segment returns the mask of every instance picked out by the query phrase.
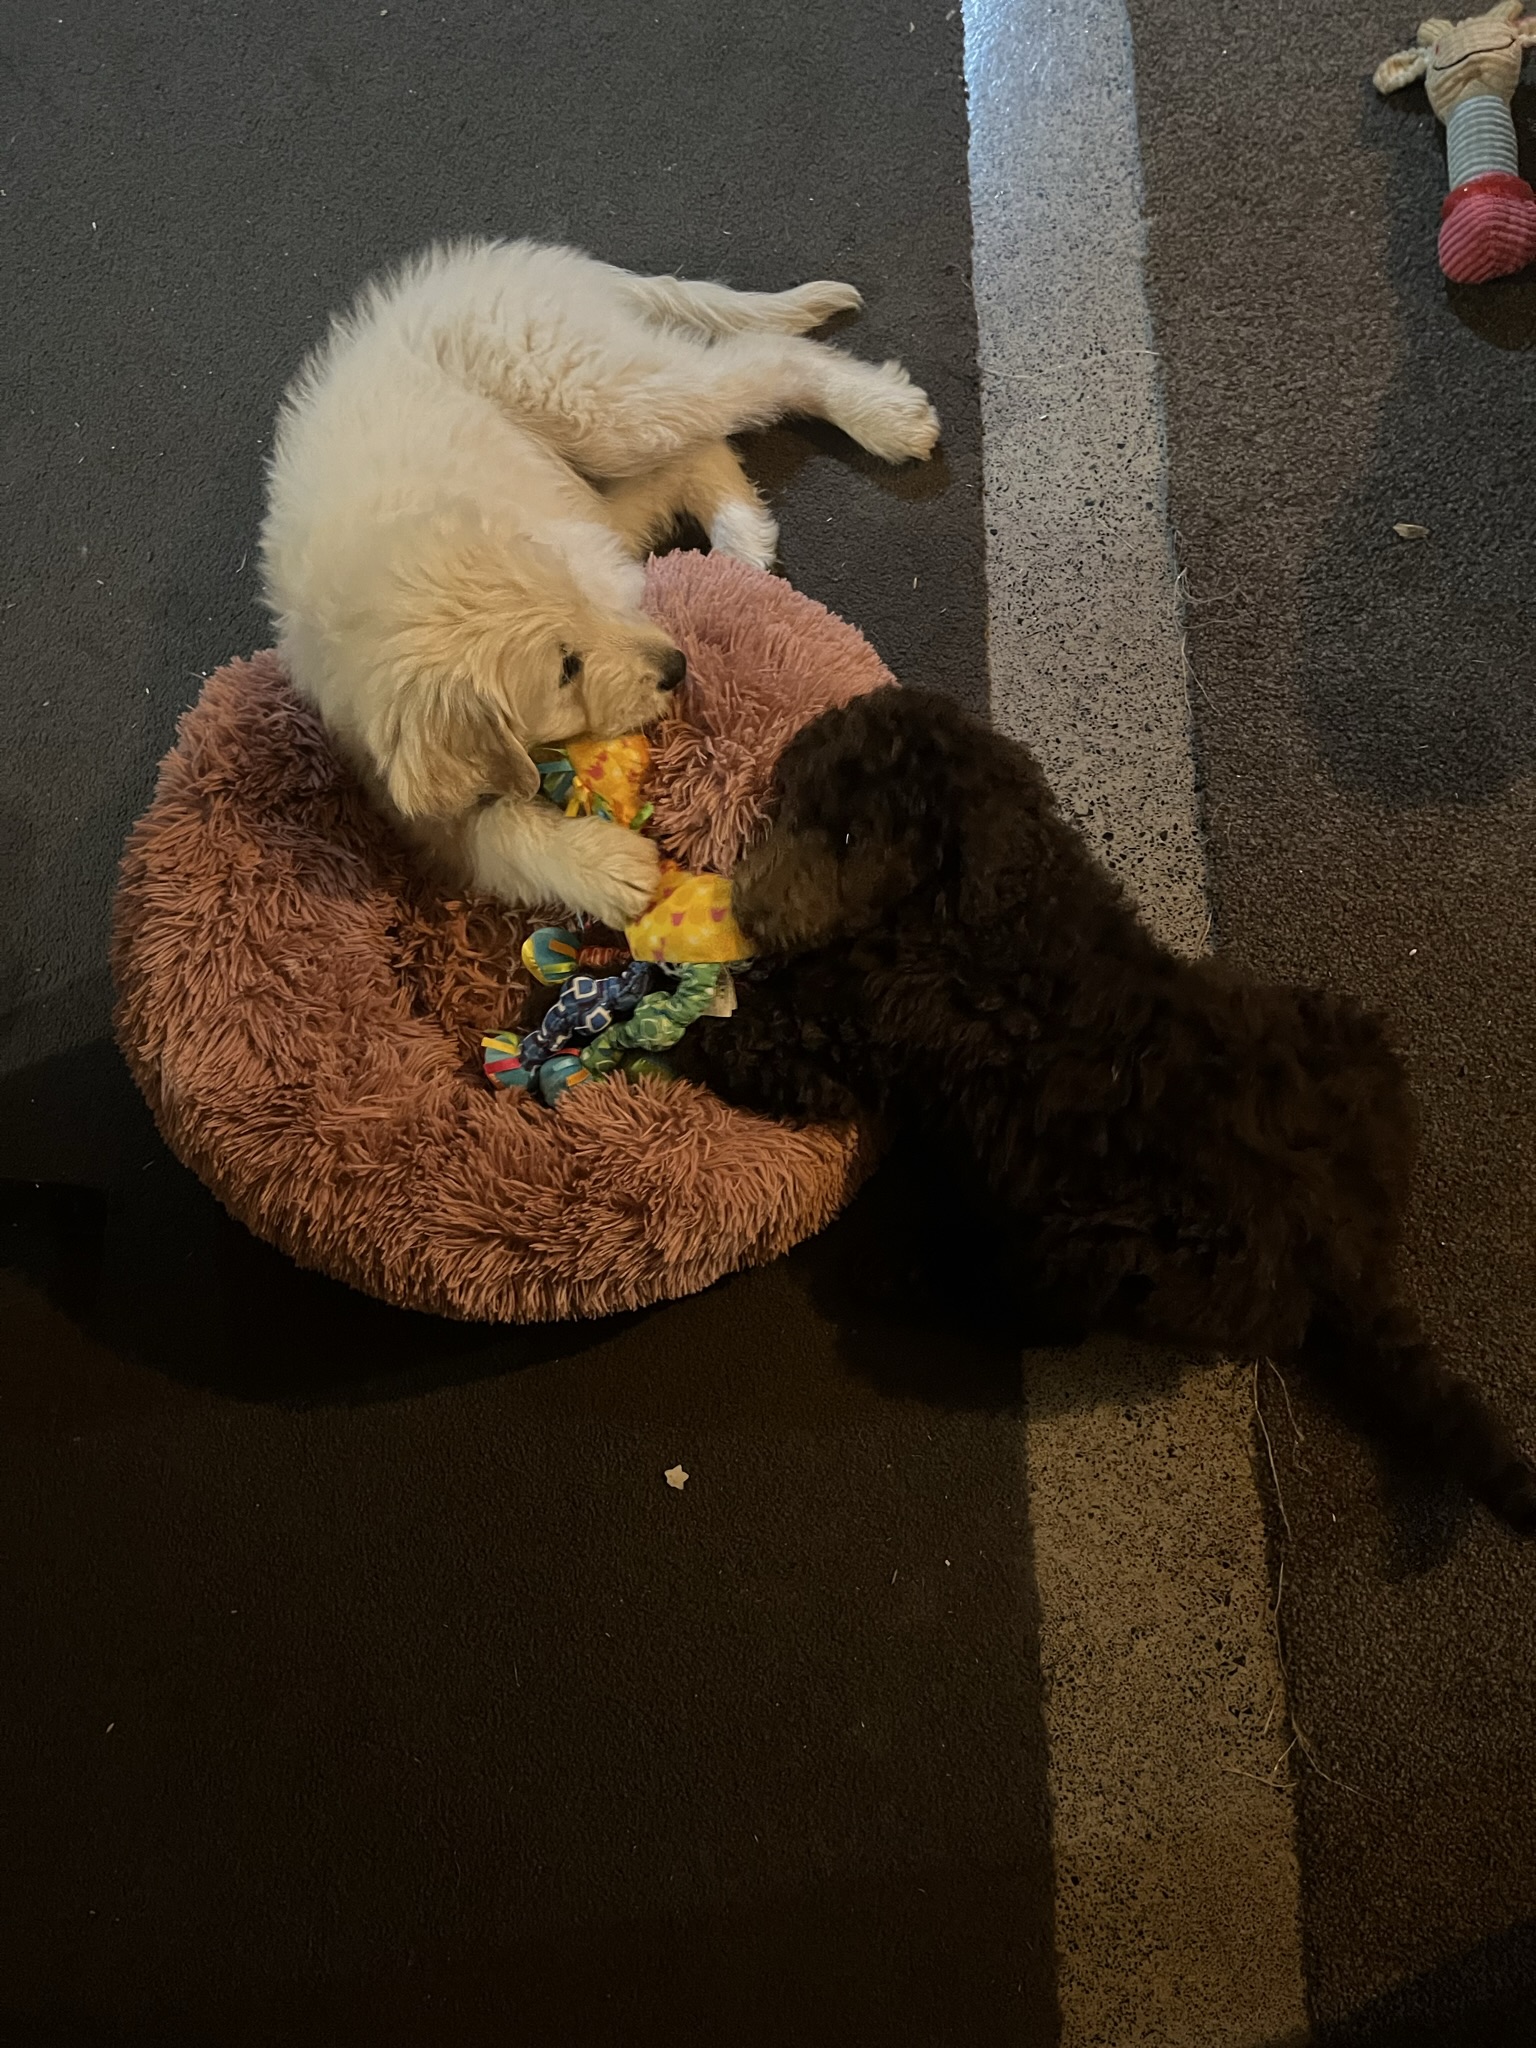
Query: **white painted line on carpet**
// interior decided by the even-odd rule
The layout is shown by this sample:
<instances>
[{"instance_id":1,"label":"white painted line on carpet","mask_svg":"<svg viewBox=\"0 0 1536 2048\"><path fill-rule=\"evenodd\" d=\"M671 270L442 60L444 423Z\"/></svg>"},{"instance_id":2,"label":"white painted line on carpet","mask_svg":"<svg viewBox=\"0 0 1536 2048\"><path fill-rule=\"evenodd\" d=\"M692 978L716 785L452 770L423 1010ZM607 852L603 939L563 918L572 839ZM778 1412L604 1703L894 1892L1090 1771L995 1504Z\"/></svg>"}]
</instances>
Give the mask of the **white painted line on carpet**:
<instances>
[{"instance_id":1,"label":"white painted line on carpet","mask_svg":"<svg viewBox=\"0 0 1536 2048\"><path fill-rule=\"evenodd\" d=\"M1267 1782L1285 1746L1283 1697L1272 1623L1247 1371L1197 1364L1154 1387L1145 1357L1108 1345L1031 1362L1024 1457L1042 1624L1056 1879L1056 1951L1065 2048L1165 2043L1190 2048L1261 2048L1305 2029L1290 1796ZM976 300L980 327L992 717L1038 752L1057 790L1172 944L1197 951L1209 934L1180 610L1166 509L1165 451L1153 339L1143 283L1145 250L1130 31L1122 0L965 0Z\"/></svg>"}]
</instances>

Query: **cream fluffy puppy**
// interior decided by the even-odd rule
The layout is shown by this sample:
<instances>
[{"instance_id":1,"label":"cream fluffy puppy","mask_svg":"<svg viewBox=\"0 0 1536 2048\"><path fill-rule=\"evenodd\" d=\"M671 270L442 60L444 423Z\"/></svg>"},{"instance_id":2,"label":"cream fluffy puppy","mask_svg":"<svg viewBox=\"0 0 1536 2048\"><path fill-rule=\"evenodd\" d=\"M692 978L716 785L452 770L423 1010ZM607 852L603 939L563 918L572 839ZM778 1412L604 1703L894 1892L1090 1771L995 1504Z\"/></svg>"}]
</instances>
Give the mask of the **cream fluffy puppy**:
<instances>
[{"instance_id":1,"label":"cream fluffy puppy","mask_svg":"<svg viewBox=\"0 0 1536 2048\"><path fill-rule=\"evenodd\" d=\"M618 926L642 912L655 892L657 854L649 841L600 819L568 819L540 800L532 749L586 732L613 736L657 720L685 673L683 655L643 611L643 556L686 513L701 522L716 549L767 567L778 533L725 437L793 413L823 416L887 461L928 457L939 433L934 410L897 363L876 367L802 336L835 313L862 303L851 285L821 281L771 295L627 273L565 248L493 241L432 250L365 290L291 384L277 421L261 547L265 593L291 677L386 808L456 886L482 889L515 906L554 902Z\"/></svg>"}]
</instances>

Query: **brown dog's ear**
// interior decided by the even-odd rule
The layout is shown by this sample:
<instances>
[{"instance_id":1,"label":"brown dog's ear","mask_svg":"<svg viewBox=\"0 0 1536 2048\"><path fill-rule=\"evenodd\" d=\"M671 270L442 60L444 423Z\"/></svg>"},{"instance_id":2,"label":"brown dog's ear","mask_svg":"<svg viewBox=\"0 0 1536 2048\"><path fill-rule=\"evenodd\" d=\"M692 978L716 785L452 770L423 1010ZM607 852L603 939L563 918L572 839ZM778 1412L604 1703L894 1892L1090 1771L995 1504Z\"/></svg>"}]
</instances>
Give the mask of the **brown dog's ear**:
<instances>
[{"instance_id":1,"label":"brown dog's ear","mask_svg":"<svg viewBox=\"0 0 1536 2048\"><path fill-rule=\"evenodd\" d=\"M401 689L385 714L374 751L391 801L405 818L451 818L461 815L486 794L534 797L541 787L538 769L501 710L463 677L435 678L423 675Z\"/></svg>"}]
</instances>

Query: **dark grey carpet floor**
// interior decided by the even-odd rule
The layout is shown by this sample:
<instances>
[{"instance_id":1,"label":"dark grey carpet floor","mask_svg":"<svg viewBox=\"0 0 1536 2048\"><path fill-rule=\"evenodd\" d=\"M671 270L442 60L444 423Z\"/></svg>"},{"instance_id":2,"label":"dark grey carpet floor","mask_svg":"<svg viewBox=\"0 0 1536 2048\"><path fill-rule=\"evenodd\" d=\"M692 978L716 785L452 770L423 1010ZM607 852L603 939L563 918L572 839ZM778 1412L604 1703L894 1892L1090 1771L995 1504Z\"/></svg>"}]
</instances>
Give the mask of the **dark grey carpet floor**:
<instances>
[{"instance_id":1,"label":"dark grey carpet floor","mask_svg":"<svg viewBox=\"0 0 1536 2048\"><path fill-rule=\"evenodd\" d=\"M1413 1292L1435 1334L1536 1446L1536 1026L1536 513L1536 280L1447 293L1434 262L1445 153L1420 89L1385 104L1368 87L1370 69L1412 27L1410 15L1341 18L1316 0L1280 19L1235 6L1132 1L1156 326L1169 404L1171 501L1190 589L1190 656L1218 935L1244 961L1275 976L1341 983L1389 1012L1422 1089L1427 1134L1409 1257ZM1300 1841L1308 1989L1324 2038L1353 2044L1528 2043L1536 2032L1536 1554L1456 1502L1392 1480L1359 1440L1296 1389L1301 1447L1273 1387L1266 1403L1289 1530L1273 1512L1276 1559L1285 1558L1281 1623L1294 1710L1317 1755L1301 1772ZM1526 175L1536 171L1530 91L1518 102ZM1394 536L1400 520L1430 529L1418 544Z\"/></svg>"},{"instance_id":2,"label":"dark grey carpet floor","mask_svg":"<svg viewBox=\"0 0 1536 2048\"><path fill-rule=\"evenodd\" d=\"M947 453L934 470L892 478L828 434L783 432L752 452L779 499L789 575L864 627L903 678L981 696L983 600L960 20L952 7L780 0L742 14L678 4L209 7L158 0L142 7L14 7L7 21L0 258L6 279L0 621L5 646L3 1222L0 1490L6 1762L0 1794L0 2039L26 2043L704 2043L987 2044L1052 2038L1049 1873L1017 1422L984 1359L854 1327L830 1246L648 1318L518 1335L397 1316L287 1266L232 1226L160 1149L109 1045L105 945L115 855L201 673L264 639L251 572L262 454L281 383L366 271L432 237L479 229L564 235L622 262L768 285L848 273L870 299L855 345L907 358L944 413ZM677 1460L694 1475L680 1497L661 1478Z\"/></svg>"}]
</instances>

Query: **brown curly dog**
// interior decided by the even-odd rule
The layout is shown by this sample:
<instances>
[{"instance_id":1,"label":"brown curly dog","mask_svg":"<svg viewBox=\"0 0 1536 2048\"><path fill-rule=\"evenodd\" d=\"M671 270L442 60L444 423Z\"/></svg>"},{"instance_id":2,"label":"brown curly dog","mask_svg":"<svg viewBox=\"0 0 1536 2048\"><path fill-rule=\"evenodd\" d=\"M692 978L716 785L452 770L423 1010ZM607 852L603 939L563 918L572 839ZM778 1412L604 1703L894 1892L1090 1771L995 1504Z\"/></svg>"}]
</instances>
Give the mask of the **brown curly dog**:
<instances>
[{"instance_id":1,"label":"brown curly dog","mask_svg":"<svg viewBox=\"0 0 1536 2048\"><path fill-rule=\"evenodd\" d=\"M1494 1511L1522 1531L1536 1531L1536 1472L1471 1385L1446 1370L1402 1297L1396 1261L1415 1144L1415 1112L1404 1072L1378 1021L1332 993L1251 983L1214 961L1177 958L1158 942L1055 804L1031 755L932 694L888 689L822 715L782 756L777 820L735 873L738 917L770 959L742 988L738 1015L690 1031L685 1070L740 1105L798 1119L862 1115L928 1149L989 1216L1011 1301L1068 1334L1111 1323L1147 1337L1236 1355L1309 1358L1376 1423L1452 1470Z\"/></svg>"}]
</instances>

